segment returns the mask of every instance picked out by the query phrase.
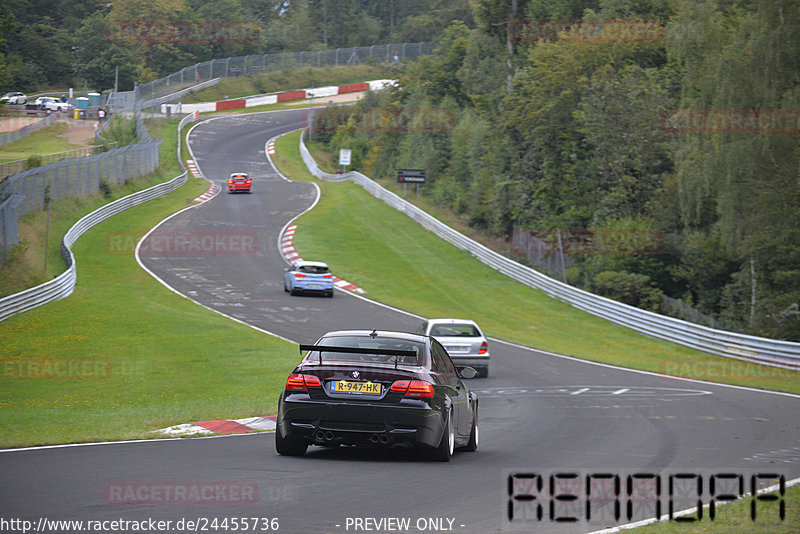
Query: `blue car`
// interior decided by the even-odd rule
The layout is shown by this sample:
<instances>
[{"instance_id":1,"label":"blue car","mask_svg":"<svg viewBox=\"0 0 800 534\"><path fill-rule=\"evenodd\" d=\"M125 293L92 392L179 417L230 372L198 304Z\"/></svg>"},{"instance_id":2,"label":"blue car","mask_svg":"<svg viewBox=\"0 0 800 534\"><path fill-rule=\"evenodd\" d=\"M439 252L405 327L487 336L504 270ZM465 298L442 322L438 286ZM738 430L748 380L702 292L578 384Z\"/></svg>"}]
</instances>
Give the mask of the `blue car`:
<instances>
[{"instance_id":1,"label":"blue car","mask_svg":"<svg viewBox=\"0 0 800 534\"><path fill-rule=\"evenodd\" d=\"M334 278L326 263L313 261L300 261L295 263L293 267L285 269L284 282L284 291L289 292L293 295L297 295L303 293L314 293L323 294L327 297L333 297L334 283Z\"/></svg>"}]
</instances>

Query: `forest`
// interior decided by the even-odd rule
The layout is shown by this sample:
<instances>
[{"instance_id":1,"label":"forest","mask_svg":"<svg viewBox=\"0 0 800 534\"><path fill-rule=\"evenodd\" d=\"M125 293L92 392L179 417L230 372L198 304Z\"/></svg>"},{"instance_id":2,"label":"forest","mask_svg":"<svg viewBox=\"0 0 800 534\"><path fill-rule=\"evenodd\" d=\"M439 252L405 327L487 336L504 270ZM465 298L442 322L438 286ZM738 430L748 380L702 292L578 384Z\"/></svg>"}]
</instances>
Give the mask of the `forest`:
<instances>
[{"instance_id":1,"label":"forest","mask_svg":"<svg viewBox=\"0 0 800 534\"><path fill-rule=\"evenodd\" d=\"M391 43L434 41L454 19L472 24L472 12L468 0L113 0L2 0L0 9L0 90L29 92L72 86L100 91L115 87L115 67L119 67L119 90L131 90L135 83L143 83L175 72L187 66L217 58L255 54L301 51ZM178 28L194 23L196 28L221 30L220 38L201 39L165 38L149 39L153 32L144 38L116 39L114 28L131 27L131 23L150 24L162 29L172 24ZM247 29L237 37L230 35L242 27Z\"/></svg>"},{"instance_id":2,"label":"forest","mask_svg":"<svg viewBox=\"0 0 800 534\"><path fill-rule=\"evenodd\" d=\"M428 172L422 194L459 215L475 229L508 242L511 253L578 287L637 306L721 328L774 338L800 341L800 2L789 0L204 0L5 0L0 7L0 89L29 92L71 86L102 90L112 88L117 66L121 91L198 62L229 56L435 40L436 52L406 65L396 88L370 94L356 107L329 108L315 120L315 138L333 149L351 148L353 167L376 179L394 179L398 168L421 168ZM109 28L150 21L187 24L213 22L247 26L246 39L200 42L189 39L130 42L109 37Z\"/></svg>"},{"instance_id":3,"label":"forest","mask_svg":"<svg viewBox=\"0 0 800 534\"><path fill-rule=\"evenodd\" d=\"M793 0L479 0L472 2L472 21L455 21L442 32L436 52L409 66L395 90L371 94L356 109L338 108L316 118L316 137L332 149L351 148L354 167L376 179L394 179L398 168L425 168L428 178L421 192L460 215L473 227L507 240L524 237L526 245L511 250L528 256L531 236L543 247L545 259L557 254L553 274L569 283L636 306L721 328L779 339L800 341L800 3Z\"/></svg>"}]
</instances>

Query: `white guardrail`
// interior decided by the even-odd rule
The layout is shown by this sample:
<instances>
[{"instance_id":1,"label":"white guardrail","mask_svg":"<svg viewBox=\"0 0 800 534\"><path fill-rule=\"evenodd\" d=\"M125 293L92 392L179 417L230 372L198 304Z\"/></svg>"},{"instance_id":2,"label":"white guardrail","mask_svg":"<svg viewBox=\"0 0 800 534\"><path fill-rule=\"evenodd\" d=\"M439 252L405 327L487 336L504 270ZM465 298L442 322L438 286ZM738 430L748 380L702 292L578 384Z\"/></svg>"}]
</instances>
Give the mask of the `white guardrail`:
<instances>
[{"instance_id":1,"label":"white guardrail","mask_svg":"<svg viewBox=\"0 0 800 534\"><path fill-rule=\"evenodd\" d=\"M210 80L193 85L189 87L167 95L157 98L145 100L141 104L141 109L144 109L152 107L156 107L160 108L161 104L174 100L181 99L187 94L194 91L198 91L215 85L220 82L220 78L215 78Z\"/></svg>"},{"instance_id":2,"label":"white guardrail","mask_svg":"<svg viewBox=\"0 0 800 534\"><path fill-rule=\"evenodd\" d=\"M674 342L706 352L741 360L800 371L800 343L769 339L710 328L651 312L602 297L558 281L493 251L447 226L425 212L384 188L366 176L356 171L336 175L323 172L308 151L301 136L300 145L301 156L312 175L327 181L339 181L350 180L366 189L370 194L407 215L424 227L459 248L468 251L481 262L519 282L542 291L550 297L566 302L577 308L649 336Z\"/></svg>"},{"instance_id":3,"label":"white guardrail","mask_svg":"<svg viewBox=\"0 0 800 534\"><path fill-rule=\"evenodd\" d=\"M73 292L77 278L77 267L71 248L78 238L94 226L114 215L127 209L172 192L187 181L187 172L184 167L183 173L171 180L132 194L105 205L80 219L66 233L62 241L62 256L68 267L66 271L52 280L37 286L0 299L0 321L45 304L68 296ZM178 130L178 160L182 166L180 148L180 131L194 116L188 115L181 120Z\"/></svg>"}]
</instances>

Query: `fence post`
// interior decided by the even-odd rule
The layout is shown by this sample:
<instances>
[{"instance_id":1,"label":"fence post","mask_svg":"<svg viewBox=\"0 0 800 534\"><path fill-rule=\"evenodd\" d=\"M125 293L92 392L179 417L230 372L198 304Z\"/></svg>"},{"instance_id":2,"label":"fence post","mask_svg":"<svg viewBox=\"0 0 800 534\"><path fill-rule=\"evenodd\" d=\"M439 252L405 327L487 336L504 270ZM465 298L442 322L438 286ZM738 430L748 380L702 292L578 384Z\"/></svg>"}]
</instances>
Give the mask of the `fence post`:
<instances>
[{"instance_id":1,"label":"fence post","mask_svg":"<svg viewBox=\"0 0 800 534\"><path fill-rule=\"evenodd\" d=\"M13 183L9 182L5 190L7 196L4 200L0 200L0 225L2 225L2 247L0 247L0 254L4 253L18 243L17 210L17 206L24 200L24 195L18 193L14 187Z\"/></svg>"}]
</instances>

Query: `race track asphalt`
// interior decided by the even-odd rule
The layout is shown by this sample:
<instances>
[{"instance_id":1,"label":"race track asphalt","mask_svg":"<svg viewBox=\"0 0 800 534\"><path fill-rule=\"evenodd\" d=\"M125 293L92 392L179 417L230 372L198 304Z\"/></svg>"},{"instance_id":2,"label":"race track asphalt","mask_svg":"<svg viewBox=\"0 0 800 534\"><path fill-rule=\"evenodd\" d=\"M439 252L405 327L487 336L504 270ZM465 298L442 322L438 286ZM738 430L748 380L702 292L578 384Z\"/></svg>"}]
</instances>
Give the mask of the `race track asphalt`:
<instances>
[{"instance_id":1,"label":"race track asphalt","mask_svg":"<svg viewBox=\"0 0 800 534\"><path fill-rule=\"evenodd\" d=\"M381 532L587 532L626 521L624 505L619 522L610 517L588 524L582 504L575 514L582 519L575 523L556 522L545 505L542 520L535 518L535 504L515 502L516 520L507 521L509 474L577 473L583 476L613 474L650 473L663 477L662 513L668 513L667 477L678 473L703 475L703 502L708 502L708 476L721 473L743 474L748 491L751 473L779 473L790 479L800 476L800 397L674 379L579 361L496 341L492 343L493 376L468 382L480 395L481 444L477 453L459 452L448 465L426 461L404 451L311 448L304 458L277 456L272 433L231 437L109 444L0 453L0 514L1 518L103 520L185 519L246 517L279 518L279 532L308 533ZM267 139L307 124L303 110L219 118L196 126L190 140L196 161L206 177L223 185L229 172L244 171L253 176L253 194L225 194L165 222L158 231L248 235L258 243L254 250L186 256L153 252L142 256L145 265L174 289L209 307L299 343L312 342L325 331L344 328L415 329L420 319L339 291L333 299L291 296L283 291L284 261L276 245L281 228L314 202L316 191L311 183L291 183L276 174L263 155ZM148 502L120 503L113 492L128 488L188 487L213 484L219 493L207 504ZM396 524L365 522L365 518L408 518L409 530L388 529ZM240 484L251 490L245 502L233 499L231 488ZM633 499L637 519L652 505L652 499ZM676 511L696 502L686 492L674 498ZM514 495L533 493L517 480ZM604 515L599 504L593 516Z\"/></svg>"}]
</instances>

